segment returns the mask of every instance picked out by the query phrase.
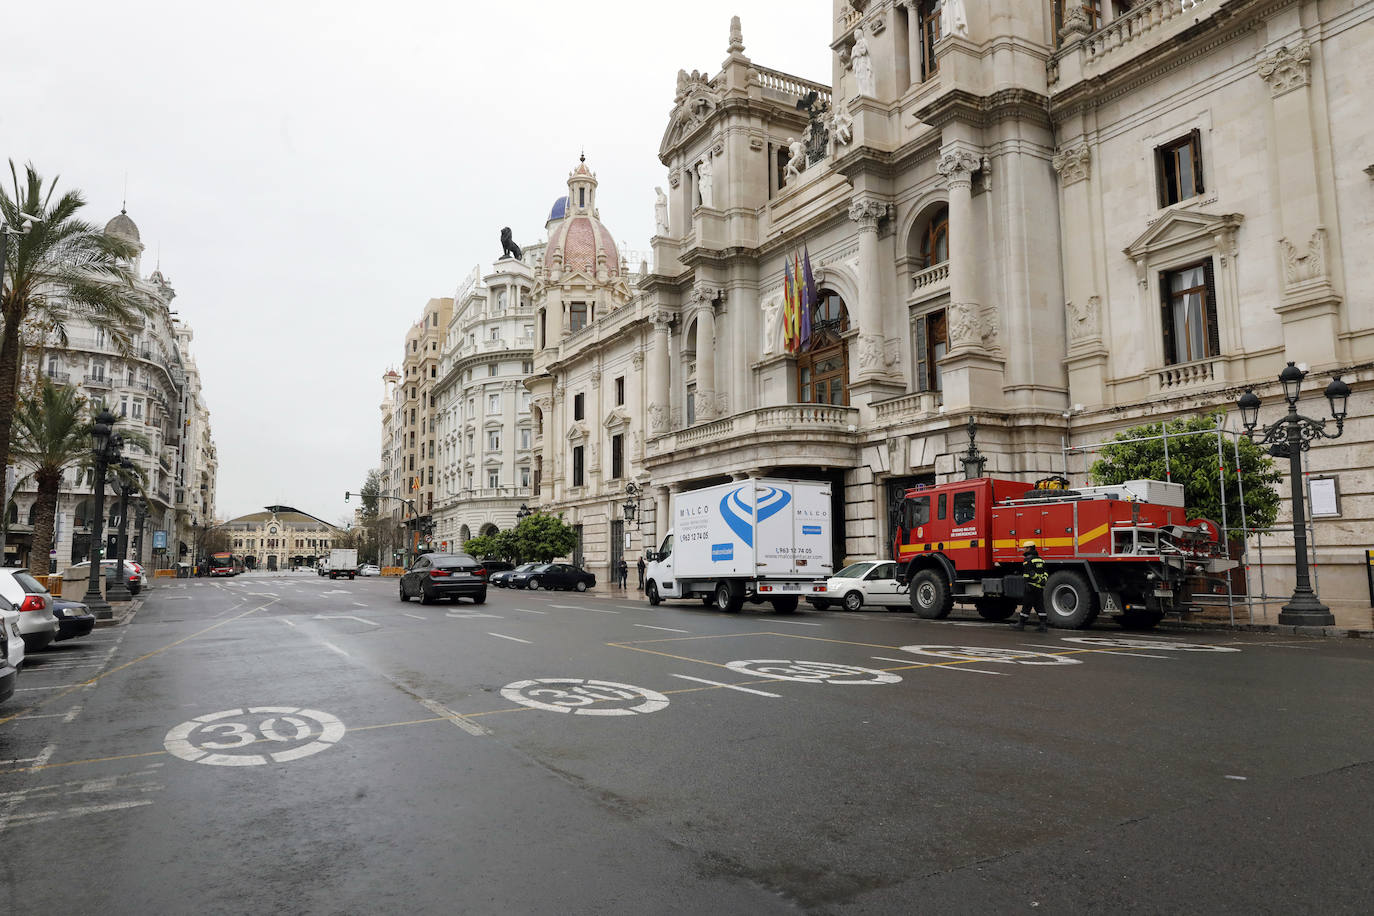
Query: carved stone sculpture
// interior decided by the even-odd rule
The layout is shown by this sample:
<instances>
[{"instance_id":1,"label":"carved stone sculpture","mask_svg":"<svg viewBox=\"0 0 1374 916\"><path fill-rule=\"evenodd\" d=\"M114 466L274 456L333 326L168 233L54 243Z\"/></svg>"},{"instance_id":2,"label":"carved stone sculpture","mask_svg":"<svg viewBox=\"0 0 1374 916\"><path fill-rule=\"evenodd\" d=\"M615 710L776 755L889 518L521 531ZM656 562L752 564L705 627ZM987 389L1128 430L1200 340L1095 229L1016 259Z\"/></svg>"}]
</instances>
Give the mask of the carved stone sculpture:
<instances>
[{"instance_id":1,"label":"carved stone sculpture","mask_svg":"<svg viewBox=\"0 0 1374 916\"><path fill-rule=\"evenodd\" d=\"M1260 57L1258 61L1258 74L1265 80L1270 83L1271 93L1274 98L1293 90L1310 84L1310 43L1304 40L1291 49L1286 47L1280 48L1271 55Z\"/></svg>"},{"instance_id":2,"label":"carved stone sculpture","mask_svg":"<svg viewBox=\"0 0 1374 916\"><path fill-rule=\"evenodd\" d=\"M942 35L955 35L967 38L968 30L967 18L963 0L945 0L942 10L942 18L941 29Z\"/></svg>"},{"instance_id":3,"label":"carved stone sculpture","mask_svg":"<svg viewBox=\"0 0 1374 916\"><path fill-rule=\"evenodd\" d=\"M1099 321L1100 297L1092 296L1083 304L1077 304L1072 301L1065 302L1068 339L1073 342L1093 339L1099 336Z\"/></svg>"},{"instance_id":4,"label":"carved stone sculpture","mask_svg":"<svg viewBox=\"0 0 1374 916\"><path fill-rule=\"evenodd\" d=\"M701 205L708 208L713 207L713 189L712 185L713 169L709 154L696 165L696 172Z\"/></svg>"},{"instance_id":5,"label":"carved stone sculpture","mask_svg":"<svg viewBox=\"0 0 1374 916\"><path fill-rule=\"evenodd\" d=\"M522 258L522 249L513 241L512 232L509 227L504 227L500 233L500 238L503 250L501 259L512 258L518 260Z\"/></svg>"},{"instance_id":6,"label":"carved stone sculpture","mask_svg":"<svg viewBox=\"0 0 1374 916\"><path fill-rule=\"evenodd\" d=\"M778 343L779 328L781 316L781 302L775 298L769 300L764 306L764 331L762 343L762 355L770 355L774 353Z\"/></svg>"},{"instance_id":7,"label":"carved stone sculpture","mask_svg":"<svg viewBox=\"0 0 1374 916\"><path fill-rule=\"evenodd\" d=\"M832 150L851 143L853 137L852 130L853 120L849 113L841 108L834 112L829 127Z\"/></svg>"},{"instance_id":8,"label":"carved stone sculpture","mask_svg":"<svg viewBox=\"0 0 1374 916\"><path fill-rule=\"evenodd\" d=\"M801 170L805 167L805 149L802 141L789 137L789 157L785 169L785 177L789 183L794 179L799 179Z\"/></svg>"},{"instance_id":9,"label":"carved stone sculpture","mask_svg":"<svg viewBox=\"0 0 1374 916\"><path fill-rule=\"evenodd\" d=\"M656 200L654 210L656 233L661 236L669 235L668 208L668 200L661 187L655 187Z\"/></svg>"},{"instance_id":10,"label":"carved stone sculpture","mask_svg":"<svg viewBox=\"0 0 1374 916\"><path fill-rule=\"evenodd\" d=\"M1091 156L1089 148L1084 143L1071 148L1062 149L1053 156L1052 163L1053 168L1059 173L1061 185L1068 186L1090 177L1091 165Z\"/></svg>"},{"instance_id":11,"label":"carved stone sculpture","mask_svg":"<svg viewBox=\"0 0 1374 916\"><path fill-rule=\"evenodd\" d=\"M864 29L861 25L855 31L855 39L851 54L851 61L856 80L858 94L862 96L874 97L876 93L876 80L873 66Z\"/></svg>"},{"instance_id":12,"label":"carved stone sculpture","mask_svg":"<svg viewBox=\"0 0 1374 916\"><path fill-rule=\"evenodd\" d=\"M668 412L665 406L657 403L654 403L649 405L649 412L650 428L653 433L665 433L668 429Z\"/></svg>"}]
</instances>

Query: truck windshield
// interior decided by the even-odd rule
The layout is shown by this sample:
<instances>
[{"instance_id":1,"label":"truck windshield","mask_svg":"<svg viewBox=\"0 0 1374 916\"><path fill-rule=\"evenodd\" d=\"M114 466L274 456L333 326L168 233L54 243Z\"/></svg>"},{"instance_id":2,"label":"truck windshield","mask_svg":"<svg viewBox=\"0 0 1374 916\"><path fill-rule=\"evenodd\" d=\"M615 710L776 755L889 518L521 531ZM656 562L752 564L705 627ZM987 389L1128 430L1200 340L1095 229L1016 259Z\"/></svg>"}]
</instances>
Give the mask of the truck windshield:
<instances>
[{"instance_id":1,"label":"truck windshield","mask_svg":"<svg viewBox=\"0 0 1374 916\"><path fill-rule=\"evenodd\" d=\"M670 534L666 536L659 550L659 560L667 559L671 555L672 549L673 535Z\"/></svg>"}]
</instances>

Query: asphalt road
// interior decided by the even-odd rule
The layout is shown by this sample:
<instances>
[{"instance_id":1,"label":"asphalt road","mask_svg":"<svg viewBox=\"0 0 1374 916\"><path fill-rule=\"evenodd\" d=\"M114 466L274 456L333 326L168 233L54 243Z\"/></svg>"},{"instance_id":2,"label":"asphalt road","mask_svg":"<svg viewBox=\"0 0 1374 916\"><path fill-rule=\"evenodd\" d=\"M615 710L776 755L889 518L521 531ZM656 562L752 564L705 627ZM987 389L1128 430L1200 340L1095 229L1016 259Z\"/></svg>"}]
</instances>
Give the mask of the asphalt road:
<instances>
[{"instance_id":1,"label":"asphalt road","mask_svg":"<svg viewBox=\"0 0 1374 916\"><path fill-rule=\"evenodd\" d=\"M610 595L492 590L486 605L398 603L395 580L334 581L300 575L157 583L132 622L30 656L13 699L0 707L0 873L15 911L133 913L474 913L513 914L1043 912L1366 912L1374 891L1374 712L1374 642L1224 633L1022 632L969 619L934 622L886 611L721 615L696 603L648 604Z\"/></svg>"}]
</instances>

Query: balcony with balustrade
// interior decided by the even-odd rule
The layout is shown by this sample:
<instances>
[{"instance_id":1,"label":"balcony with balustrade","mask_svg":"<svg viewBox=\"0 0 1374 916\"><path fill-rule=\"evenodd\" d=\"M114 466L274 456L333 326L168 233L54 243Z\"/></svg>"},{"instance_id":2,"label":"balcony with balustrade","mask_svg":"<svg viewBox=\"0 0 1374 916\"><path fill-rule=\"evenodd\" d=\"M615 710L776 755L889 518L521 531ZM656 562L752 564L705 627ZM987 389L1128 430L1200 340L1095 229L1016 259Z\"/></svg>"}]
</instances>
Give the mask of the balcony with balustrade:
<instances>
[{"instance_id":1,"label":"balcony with balustrade","mask_svg":"<svg viewBox=\"0 0 1374 916\"><path fill-rule=\"evenodd\" d=\"M1193 31L1205 21L1217 17L1225 0L1143 0L1078 41L1068 40L1051 61L1049 79L1052 93L1063 91L1080 82L1091 80L1135 62L1147 55L1157 56L1158 48Z\"/></svg>"},{"instance_id":2,"label":"balcony with balustrade","mask_svg":"<svg viewBox=\"0 0 1374 916\"><path fill-rule=\"evenodd\" d=\"M717 474L763 467L813 467L852 461L860 437L858 408L823 404L788 404L760 408L702 422L648 439L646 465L652 474L654 467L697 460Z\"/></svg>"}]
</instances>

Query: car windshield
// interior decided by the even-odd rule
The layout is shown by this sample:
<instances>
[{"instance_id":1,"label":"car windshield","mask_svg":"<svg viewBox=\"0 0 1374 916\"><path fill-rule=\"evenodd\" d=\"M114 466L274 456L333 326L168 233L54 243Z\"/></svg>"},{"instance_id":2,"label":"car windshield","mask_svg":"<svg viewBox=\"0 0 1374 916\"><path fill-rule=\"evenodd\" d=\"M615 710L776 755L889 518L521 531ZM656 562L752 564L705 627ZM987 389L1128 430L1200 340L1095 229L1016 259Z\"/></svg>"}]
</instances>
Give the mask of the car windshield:
<instances>
[{"instance_id":1,"label":"car windshield","mask_svg":"<svg viewBox=\"0 0 1374 916\"><path fill-rule=\"evenodd\" d=\"M837 578L861 578L876 565L872 562L861 562L848 565L833 575Z\"/></svg>"}]
</instances>

